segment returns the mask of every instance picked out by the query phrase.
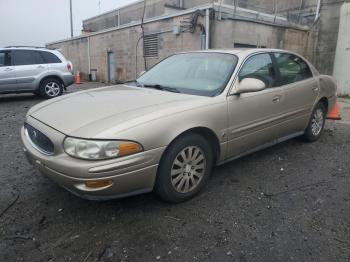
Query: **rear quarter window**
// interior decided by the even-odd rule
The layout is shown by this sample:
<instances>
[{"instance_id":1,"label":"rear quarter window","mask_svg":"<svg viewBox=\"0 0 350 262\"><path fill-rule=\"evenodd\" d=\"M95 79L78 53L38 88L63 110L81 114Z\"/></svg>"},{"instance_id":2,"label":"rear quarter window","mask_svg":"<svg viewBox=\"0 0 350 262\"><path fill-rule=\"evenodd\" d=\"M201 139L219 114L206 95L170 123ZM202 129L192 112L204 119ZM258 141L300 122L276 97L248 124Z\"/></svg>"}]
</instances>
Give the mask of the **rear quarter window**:
<instances>
[{"instance_id":1,"label":"rear quarter window","mask_svg":"<svg viewBox=\"0 0 350 262\"><path fill-rule=\"evenodd\" d=\"M54 54L49 52L44 51L40 51L40 53L43 58L45 63L59 63L63 62Z\"/></svg>"}]
</instances>

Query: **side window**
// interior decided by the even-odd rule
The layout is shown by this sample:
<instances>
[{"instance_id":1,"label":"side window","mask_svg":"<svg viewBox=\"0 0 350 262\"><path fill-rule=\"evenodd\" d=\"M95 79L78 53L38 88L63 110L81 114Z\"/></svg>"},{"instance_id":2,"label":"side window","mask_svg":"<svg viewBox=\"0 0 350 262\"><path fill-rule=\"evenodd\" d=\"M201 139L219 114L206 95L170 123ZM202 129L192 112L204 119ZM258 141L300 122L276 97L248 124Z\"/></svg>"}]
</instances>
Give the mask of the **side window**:
<instances>
[{"instance_id":1,"label":"side window","mask_svg":"<svg viewBox=\"0 0 350 262\"><path fill-rule=\"evenodd\" d=\"M43 58L38 51L34 51L35 58L36 64L45 64L45 62Z\"/></svg>"},{"instance_id":2,"label":"side window","mask_svg":"<svg viewBox=\"0 0 350 262\"><path fill-rule=\"evenodd\" d=\"M43 58L46 64L47 63L61 63L62 61L55 55L49 52L41 51L40 52L40 53Z\"/></svg>"},{"instance_id":3,"label":"side window","mask_svg":"<svg viewBox=\"0 0 350 262\"><path fill-rule=\"evenodd\" d=\"M14 53L14 65L17 66L26 65L30 65L37 64L35 57L35 53L34 51L26 50L15 50Z\"/></svg>"},{"instance_id":4,"label":"side window","mask_svg":"<svg viewBox=\"0 0 350 262\"><path fill-rule=\"evenodd\" d=\"M5 60L6 54L5 52L0 52L0 67L6 66L5 62L6 58Z\"/></svg>"},{"instance_id":5,"label":"side window","mask_svg":"<svg viewBox=\"0 0 350 262\"><path fill-rule=\"evenodd\" d=\"M280 73L280 85L285 85L304 80L312 77L312 73L309 67L305 61L304 61L299 57L292 54L284 53L275 53L276 60Z\"/></svg>"},{"instance_id":6,"label":"side window","mask_svg":"<svg viewBox=\"0 0 350 262\"><path fill-rule=\"evenodd\" d=\"M274 71L273 64L271 58L269 54L265 53L266 54L258 54L251 57L245 62L238 76L240 81L245 78L255 78L260 80L264 82L268 88L270 87L274 87L276 83L275 73Z\"/></svg>"},{"instance_id":7,"label":"side window","mask_svg":"<svg viewBox=\"0 0 350 262\"><path fill-rule=\"evenodd\" d=\"M1 52L0 53L0 67L9 66L11 66L11 52L9 51L3 51Z\"/></svg>"}]
</instances>

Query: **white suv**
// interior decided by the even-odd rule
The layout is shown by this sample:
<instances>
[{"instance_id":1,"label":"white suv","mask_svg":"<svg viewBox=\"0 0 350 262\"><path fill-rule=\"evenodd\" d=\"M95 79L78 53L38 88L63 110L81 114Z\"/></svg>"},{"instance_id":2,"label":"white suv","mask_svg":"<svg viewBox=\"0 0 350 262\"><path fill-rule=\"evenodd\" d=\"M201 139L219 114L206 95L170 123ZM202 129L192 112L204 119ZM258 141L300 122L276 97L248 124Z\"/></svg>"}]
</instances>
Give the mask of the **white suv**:
<instances>
[{"instance_id":1,"label":"white suv","mask_svg":"<svg viewBox=\"0 0 350 262\"><path fill-rule=\"evenodd\" d=\"M18 93L31 92L45 98L52 98L61 95L66 87L74 83L74 77L72 73L72 63L65 58L59 51L36 47L7 47L5 48L0 48L0 94L9 93Z\"/></svg>"}]
</instances>

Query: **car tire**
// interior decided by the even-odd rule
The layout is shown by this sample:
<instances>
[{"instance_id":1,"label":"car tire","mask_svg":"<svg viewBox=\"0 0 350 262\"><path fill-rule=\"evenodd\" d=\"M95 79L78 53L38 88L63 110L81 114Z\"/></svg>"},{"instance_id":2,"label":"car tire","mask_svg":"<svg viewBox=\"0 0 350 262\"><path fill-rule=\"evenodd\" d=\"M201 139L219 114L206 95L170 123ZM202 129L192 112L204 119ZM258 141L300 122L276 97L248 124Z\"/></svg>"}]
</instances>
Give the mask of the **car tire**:
<instances>
[{"instance_id":1,"label":"car tire","mask_svg":"<svg viewBox=\"0 0 350 262\"><path fill-rule=\"evenodd\" d=\"M307 127L303 136L301 137L307 142L313 142L319 139L323 132L326 118L327 111L325 105L321 102L319 102L313 110L312 114Z\"/></svg>"},{"instance_id":2,"label":"car tire","mask_svg":"<svg viewBox=\"0 0 350 262\"><path fill-rule=\"evenodd\" d=\"M61 82L54 78L47 78L49 79L44 79L41 83L39 88L40 96L47 99L53 98L62 95L63 91L63 86Z\"/></svg>"},{"instance_id":3,"label":"car tire","mask_svg":"<svg viewBox=\"0 0 350 262\"><path fill-rule=\"evenodd\" d=\"M156 179L155 190L156 194L162 199L168 202L177 203L185 201L193 197L200 192L208 180L213 166L213 154L212 149L208 141L200 135L194 134L189 134L175 140L166 150L160 162Z\"/></svg>"}]
</instances>

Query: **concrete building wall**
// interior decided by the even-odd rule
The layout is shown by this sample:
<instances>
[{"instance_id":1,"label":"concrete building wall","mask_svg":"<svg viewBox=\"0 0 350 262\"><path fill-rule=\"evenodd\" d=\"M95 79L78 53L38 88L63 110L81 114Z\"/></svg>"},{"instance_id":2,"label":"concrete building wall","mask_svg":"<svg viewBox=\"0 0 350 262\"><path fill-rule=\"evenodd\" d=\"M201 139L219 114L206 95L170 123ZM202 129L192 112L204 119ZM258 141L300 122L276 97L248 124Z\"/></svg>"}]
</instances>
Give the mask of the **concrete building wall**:
<instances>
[{"instance_id":1,"label":"concrete building wall","mask_svg":"<svg viewBox=\"0 0 350 262\"><path fill-rule=\"evenodd\" d=\"M117 9L113 10L109 12L87 19L83 21L83 31L88 32L95 32L103 30L121 25L127 24L134 21L140 21L142 18L144 6L144 2L142 1ZM145 19L160 16L164 14L165 10L164 4L164 0L147 0L146 4L145 13Z\"/></svg>"},{"instance_id":2,"label":"concrete building wall","mask_svg":"<svg viewBox=\"0 0 350 262\"><path fill-rule=\"evenodd\" d=\"M115 63L115 73L117 81L122 81L134 79L138 73L144 70L144 64L142 48L142 39L137 46L141 33L140 26L133 26L122 29L118 29L108 32L87 36L71 41L65 41L50 45L49 47L61 49L65 56L72 61L76 71L82 72L82 77L86 79L89 73L88 48L88 41L90 41L90 51L91 69L97 69L97 79L101 81L107 81L107 52L112 52ZM306 55L307 32L301 30L280 28L273 25L262 24L243 21L224 20L220 21L214 20L211 23L211 48L233 48L235 42L255 45L259 44L267 47L278 48L282 43L284 48ZM158 33L159 37L159 46L158 57L146 57L146 64L148 68L163 59L171 55L179 52L195 50L200 50L202 45L201 33L198 28L194 33L186 32L178 34L173 34L173 26L180 23L181 20L188 19L192 14L182 16L164 19L145 24L145 35ZM205 24L205 17L199 17L198 23Z\"/></svg>"},{"instance_id":3,"label":"concrete building wall","mask_svg":"<svg viewBox=\"0 0 350 262\"><path fill-rule=\"evenodd\" d=\"M236 5L240 7L256 10L263 12L271 13L275 13L275 8L279 12L296 9L302 9L308 6L312 5L316 5L318 0L281 0L224 0L184 0L183 2L184 8L188 8L209 3L219 3L231 5ZM179 6L180 0L165 0L166 4L175 6Z\"/></svg>"},{"instance_id":4,"label":"concrete building wall","mask_svg":"<svg viewBox=\"0 0 350 262\"><path fill-rule=\"evenodd\" d=\"M87 73L88 71L88 42L87 38L79 38L81 39L77 39L70 41L64 42L60 44L54 45L49 45L49 47L54 48L60 49L60 51L64 54L66 58L72 61L75 70L79 71L83 73Z\"/></svg>"},{"instance_id":5,"label":"concrete building wall","mask_svg":"<svg viewBox=\"0 0 350 262\"><path fill-rule=\"evenodd\" d=\"M320 72L326 74L332 74L337 40L338 36L339 12L342 1L336 0L322 0L319 19L315 21L315 14L318 0L286 0L282 1L270 0L240 0L235 2L238 6L268 13L274 13L276 8L278 14L282 13L286 16L292 16L297 21L306 21L310 22L308 31L296 29L288 26L271 25L257 21L246 21L234 20L235 16L221 21L212 20L211 37L211 48L233 48L236 43L287 49L298 52L310 59ZM136 73L136 44L141 34L139 25L90 37L91 55L91 69L98 69L98 79L103 80L107 79L106 67L107 49L112 50L115 57L117 80L122 80L134 78ZM201 39L198 27L195 34L183 33L177 36L171 32L174 25L179 25L179 18L173 18L146 24L145 29L146 34L162 32L159 36L159 53L157 58L147 58L147 65L151 66L156 62L173 53L188 50L196 50L201 48ZM50 46L61 48L68 58L73 61L75 67L87 75L89 72L86 59L87 49L87 40L74 40ZM143 2L141 1L133 5L121 8L119 20L121 25L142 19ZM173 5L179 5L181 0L148 0L146 8L146 18L158 16L167 11L164 4ZM85 24L89 22L94 23L104 29L108 25L115 23L116 10L102 16L105 20L95 17L84 22ZM184 0L182 2L185 8L211 3L211 0ZM142 52L142 40L138 47L138 57L137 72L143 71ZM233 4L234 0L222 0L223 4ZM200 17L200 23L205 24L204 18ZM176 7L171 13L177 11Z\"/></svg>"},{"instance_id":6,"label":"concrete building wall","mask_svg":"<svg viewBox=\"0 0 350 262\"><path fill-rule=\"evenodd\" d=\"M103 30L109 28L117 26L119 21L119 14L118 10L114 10L112 11L83 21L82 30L86 32L95 32Z\"/></svg>"},{"instance_id":7,"label":"concrete building wall","mask_svg":"<svg viewBox=\"0 0 350 262\"><path fill-rule=\"evenodd\" d=\"M319 21L316 25L317 34L317 38L315 43L314 56L315 57L314 62L321 73L328 74L332 74L334 62L336 46L338 37L339 25L340 8L343 3L336 0L324 0L321 9Z\"/></svg>"},{"instance_id":8,"label":"concrete building wall","mask_svg":"<svg viewBox=\"0 0 350 262\"><path fill-rule=\"evenodd\" d=\"M91 69L97 69L97 81L107 81L107 51L113 53L115 64L115 73L117 81L123 81L135 79L136 75L145 69L144 64L142 48L142 39L136 47L141 34L140 26L134 26L126 28L112 31L91 36L87 36L71 41L70 40L48 45L48 47L60 49L63 54L73 63L75 71L81 72L82 78L87 79L89 74L88 47L88 41L90 41L90 53ZM198 30L194 33L183 33L179 35L173 34L172 29L174 24L185 17L181 17L171 18L145 24L145 34L159 33L159 53L157 57L152 57L146 58L146 65L149 68L161 60L173 54L184 51L198 50L201 46L200 33Z\"/></svg>"},{"instance_id":9,"label":"concrete building wall","mask_svg":"<svg viewBox=\"0 0 350 262\"><path fill-rule=\"evenodd\" d=\"M271 48L281 48L293 51L301 54L305 56L310 56L307 42L308 32L306 31L294 29L288 29L269 25L250 22L229 20L222 20L224 21L214 22L212 29L213 31L211 37L212 37L211 46L213 48L233 48L237 44L241 44Z\"/></svg>"},{"instance_id":10,"label":"concrete building wall","mask_svg":"<svg viewBox=\"0 0 350 262\"><path fill-rule=\"evenodd\" d=\"M350 0L348 3L344 3L341 8L340 23L336 53L334 67L334 76L337 80L338 86L338 94L346 95L350 96L350 76L349 72L350 50Z\"/></svg>"}]
</instances>

